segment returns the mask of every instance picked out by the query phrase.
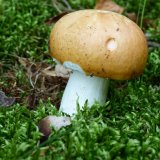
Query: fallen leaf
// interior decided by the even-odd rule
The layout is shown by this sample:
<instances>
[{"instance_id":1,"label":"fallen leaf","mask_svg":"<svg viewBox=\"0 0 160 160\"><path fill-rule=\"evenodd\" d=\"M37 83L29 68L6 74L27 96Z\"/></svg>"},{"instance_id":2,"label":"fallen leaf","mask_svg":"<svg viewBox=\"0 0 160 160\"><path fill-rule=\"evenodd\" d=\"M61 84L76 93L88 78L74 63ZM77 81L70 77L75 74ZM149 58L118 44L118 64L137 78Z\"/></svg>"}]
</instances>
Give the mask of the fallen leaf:
<instances>
[{"instance_id":1,"label":"fallen leaf","mask_svg":"<svg viewBox=\"0 0 160 160\"><path fill-rule=\"evenodd\" d=\"M69 13L73 12L73 10L67 10L69 11L65 11L61 13L46 20L45 19L45 23L48 25L52 25L50 24L55 23L61 18L65 15Z\"/></svg>"},{"instance_id":2,"label":"fallen leaf","mask_svg":"<svg viewBox=\"0 0 160 160\"><path fill-rule=\"evenodd\" d=\"M126 16L133 21L136 22L136 18L137 20L136 15L133 11L132 13L126 13Z\"/></svg>"},{"instance_id":3,"label":"fallen leaf","mask_svg":"<svg viewBox=\"0 0 160 160\"><path fill-rule=\"evenodd\" d=\"M69 78L70 74L72 71L71 69L68 69L63 66L64 65L57 64L55 67L55 72L58 77L62 77Z\"/></svg>"},{"instance_id":4,"label":"fallen leaf","mask_svg":"<svg viewBox=\"0 0 160 160\"><path fill-rule=\"evenodd\" d=\"M123 14L124 8L120 6L111 0L97 0L97 2L95 8L96 9L102 10L106 10L116 12L121 14L122 12Z\"/></svg>"},{"instance_id":5,"label":"fallen leaf","mask_svg":"<svg viewBox=\"0 0 160 160\"><path fill-rule=\"evenodd\" d=\"M8 107L12 105L13 105L13 104L15 101L15 97L7 97L4 92L0 91L0 107Z\"/></svg>"},{"instance_id":6,"label":"fallen leaf","mask_svg":"<svg viewBox=\"0 0 160 160\"><path fill-rule=\"evenodd\" d=\"M155 42L151 41L147 41L148 45L148 47L151 47L160 48L160 43Z\"/></svg>"},{"instance_id":7,"label":"fallen leaf","mask_svg":"<svg viewBox=\"0 0 160 160\"><path fill-rule=\"evenodd\" d=\"M59 94L65 87L69 77L71 70L69 70L65 68L61 65L53 66L55 65L49 65L43 62L33 62L28 59L18 57L19 62L20 62L26 71L27 72L26 74L28 78L30 83L30 88L32 85L32 89L30 89L30 91L29 95L27 99L28 108L33 109L35 109L39 100L40 99L44 100L48 100L49 97L51 101L51 102L55 104L58 110L59 106L60 98ZM33 93L34 91L34 95Z\"/></svg>"},{"instance_id":8,"label":"fallen leaf","mask_svg":"<svg viewBox=\"0 0 160 160\"><path fill-rule=\"evenodd\" d=\"M57 76L55 72L55 71L44 70L43 69L42 74L46 76L56 77Z\"/></svg>"}]
</instances>

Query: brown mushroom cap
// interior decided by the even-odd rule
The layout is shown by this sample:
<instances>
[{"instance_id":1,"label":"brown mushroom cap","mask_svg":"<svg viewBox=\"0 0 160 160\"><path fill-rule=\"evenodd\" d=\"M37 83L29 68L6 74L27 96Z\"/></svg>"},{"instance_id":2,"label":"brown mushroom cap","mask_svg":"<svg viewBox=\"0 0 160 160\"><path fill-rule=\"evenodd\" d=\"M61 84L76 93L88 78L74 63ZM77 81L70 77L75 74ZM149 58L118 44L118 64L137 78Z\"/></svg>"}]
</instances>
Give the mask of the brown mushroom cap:
<instances>
[{"instance_id":1,"label":"brown mushroom cap","mask_svg":"<svg viewBox=\"0 0 160 160\"><path fill-rule=\"evenodd\" d=\"M108 11L92 10L80 10L82 11L77 11L64 16L57 22L51 32L50 39L50 50L52 57L63 63L67 61L77 64L88 74L94 74L95 76L114 79L122 80L129 79L135 77L139 75L143 72L147 59L147 45L145 37L141 29L134 22L122 15L112 12Z\"/></svg>"}]
</instances>

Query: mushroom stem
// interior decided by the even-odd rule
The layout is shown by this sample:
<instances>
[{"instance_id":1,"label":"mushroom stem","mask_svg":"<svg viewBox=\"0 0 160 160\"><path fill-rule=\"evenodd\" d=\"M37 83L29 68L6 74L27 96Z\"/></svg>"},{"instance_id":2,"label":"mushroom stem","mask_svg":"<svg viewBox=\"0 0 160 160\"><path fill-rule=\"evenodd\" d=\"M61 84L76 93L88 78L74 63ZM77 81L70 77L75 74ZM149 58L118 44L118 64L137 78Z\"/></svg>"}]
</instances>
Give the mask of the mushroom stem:
<instances>
[{"instance_id":1,"label":"mushroom stem","mask_svg":"<svg viewBox=\"0 0 160 160\"><path fill-rule=\"evenodd\" d=\"M77 113L77 104L78 102L81 110L86 101L87 99L88 101L88 105L89 107L94 104L95 101L99 102L102 106L105 103L107 95L109 83L109 80L107 79L102 78L93 76L86 76L86 75L82 73L77 71L73 71L73 73L71 74L65 90L63 95L61 103L60 110L61 111L70 115L71 116Z\"/></svg>"}]
</instances>

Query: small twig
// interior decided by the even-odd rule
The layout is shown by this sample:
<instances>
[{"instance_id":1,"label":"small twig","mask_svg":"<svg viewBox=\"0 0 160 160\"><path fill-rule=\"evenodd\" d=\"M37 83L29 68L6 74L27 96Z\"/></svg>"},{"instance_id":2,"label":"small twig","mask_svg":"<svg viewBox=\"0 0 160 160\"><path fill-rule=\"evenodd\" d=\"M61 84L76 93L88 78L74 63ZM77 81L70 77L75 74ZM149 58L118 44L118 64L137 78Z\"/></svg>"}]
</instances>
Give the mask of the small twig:
<instances>
[{"instance_id":1,"label":"small twig","mask_svg":"<svg viewBox=\"0 0 160 160\"><path fill-rule=\"evenodd\" d=\"M45 82L45 77L42 77L41 88L41 90L46 90L46 88L44 84Z\"/></svg>"},{"instance_id":2,"label":"small twig","mask_svg":"<svg viewBox=\"0 0 160 160\"><path fill-rule=\"evenodd\" d=\"M53 5L55 9L56 9L58 13L61 13L62 12L59 8L57 4L56 5L57 1L55 0L51 1L53 2Z\"/></svg>"},{"instance_id":3,"label":"small twig","mask_svg":"<svg viewBox=\"0 0 160 160\"><path fill-rule=\"evenodd\" d=\"M150 41L148 41L148 47L153 47L160 48L160 44L156 42Z\"/></svg>"},{"instance_id":4,"label":"small twig","mask_svg":"<svg viewBox=\"0 0 160 160\"><path fill-rule=\"evenodd\" d=\"M54 85L54 86L49 88L48 90L47 88L47 92L49 92L56 89L56 88L60 86L60 84L56 85Z\"/></svg>"},{"instance_id":5,"label":"small twig","mask_svg":"<svg viewBox=\"0 0 160 160\"><path fill-rule=\"evenodd\" d=\"M16 79L16 77L7 75L3 75L5 76L0 76L0 78L7 78Z\"/></svg>"},{"instance_id":6,"label":"small twig","mask_svg":"<svg viewBox=\"0 0 160 160\"><path fill-rule=\"evenodd\" d=\"M72 9L70 5L66 0L62 0L69 10L73 10Z\"/></svg>"},{"instance_id":7,"label":"small twig","mask_svg":"<svg viewBox=\"0 0 160 160\"><path fill-rule=\"evenodd\" d=\"M147 0L142 1L144 2L143 5L141 16L140 24L140 28L144 27L143 26L144 13L146 5Z\"/></svg>"},{"instance_id":8,"label":"small twig","mask_svg":"<svg viewBox=\"0 0 160 160\"><path fill-rule=\"evenodd\" d=\"M20 88L16 88L18 89L16 90L24 93L25 91Z\"/></svg>"},{"instance_id":9,"label":"small twig","mask_svg":"<svg viewBox=\"0 0 160 160\"><path fill-rule=\"evenodd\" d=\"M34 90L35 86L33 85L32 76L33 75L29 75L29 79L30 83Z\"/></svg>"},{"instance_id":10,"label":"small twig","mask_svg":"<svg viewBox=\"0 0 160 160\"><path fill-rule=\"evenodd\" d=\"M38 73L37 75L36 73L35 82L34 80L34 85L36 85L38 79L41 74L42 73Z\"/></svg>"},{"instance_id":11,"label":"small twig","mask_svg":"<svg viewBox=\"0 0 160 160\"><path fill-rule=\"evenodd\" d=\"M160 43L152 41L151 39L151 35L147 33L145 33L145 36L147 40L148 46L149 47L153 47L160 48Z\"/></svg>"}]
</instances>

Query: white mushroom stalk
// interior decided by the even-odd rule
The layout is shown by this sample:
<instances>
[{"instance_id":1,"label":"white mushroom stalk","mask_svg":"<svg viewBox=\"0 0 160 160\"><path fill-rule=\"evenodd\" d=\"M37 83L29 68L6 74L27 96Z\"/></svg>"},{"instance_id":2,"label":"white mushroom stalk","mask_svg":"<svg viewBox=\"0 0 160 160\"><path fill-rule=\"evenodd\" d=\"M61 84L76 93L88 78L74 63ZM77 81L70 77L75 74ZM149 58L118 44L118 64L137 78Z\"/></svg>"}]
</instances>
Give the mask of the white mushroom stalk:
<instances>
[{"instance_id":1,"label":"white mushroom stalk","mask_svg":"<svg viewBox=\"0 0 160 160\"><path fill-rule=\"evenodd\" d=\"M109 80L107 79L102 78L93 76L87 76L83 73L78 71L73 71L73 72L70 76L69 80L65 89L61 103L60 110L61 111L70 115L71 116L77 113L77 105L79 104L81 110L84 105L87 100L87 102L88 106L91 107L96 101L100 103L103 106L106 100L108 89L109 84Z\"/></svg>"}]
</instances>

